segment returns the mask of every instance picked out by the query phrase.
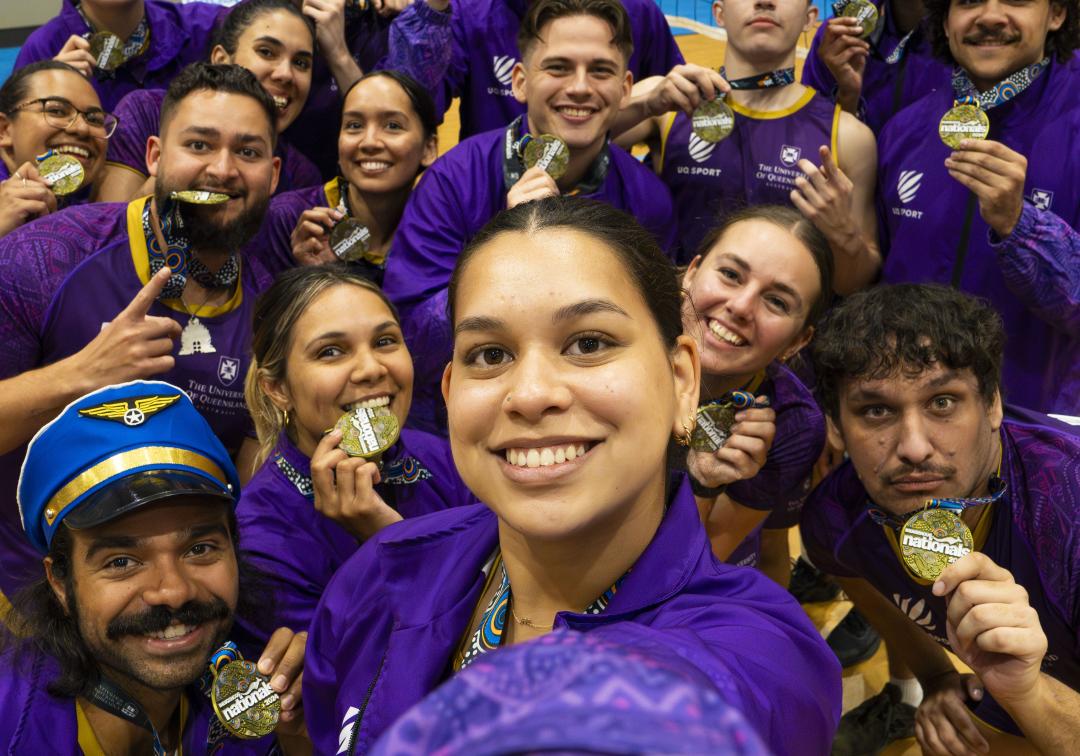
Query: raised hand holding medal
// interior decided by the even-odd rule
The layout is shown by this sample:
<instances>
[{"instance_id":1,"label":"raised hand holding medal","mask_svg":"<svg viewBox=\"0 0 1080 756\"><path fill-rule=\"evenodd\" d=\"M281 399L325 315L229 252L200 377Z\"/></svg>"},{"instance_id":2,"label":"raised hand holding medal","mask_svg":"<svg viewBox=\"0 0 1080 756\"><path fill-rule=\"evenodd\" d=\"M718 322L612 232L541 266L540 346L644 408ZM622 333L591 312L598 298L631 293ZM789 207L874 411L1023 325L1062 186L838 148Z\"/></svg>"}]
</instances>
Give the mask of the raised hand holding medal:
<instances>
[{"instance_id":1,"label":"raised hand holding medal","mask_svg":"<svg viewBox=\"0 0 1080 756\"><path fill-rule=\"evenodd\" d=\"M72 156L50 150L36 157L37 163L37 169L40 176L50 187L57 197L65 196L76 191L82 186L85 176L85 171L80 161Z\"/></svg>"},{"instance_id":2,"label":"raised hand holding medal","mask_svg":"<svg viewBox=\"0 0 1080 756\"><path fill-rule=\"evenodd\" d=\"M862 28L861 37L866 40L871 36L877 27L879 19L878 8L868 0L842 0L833 4L833 9L836 16L855 19Z\"/></svg>"},{"instance_id":3,"label":"raised hand holding medal","mask_svg":"<svg viewBox=\"0 0 1080 756\"><path fill-rule=\"evenodd\" d=\"M731 483L753 477L763 466L775 435L775 411L769 407L768 396L755 397L747 391L732 391L713 402L707 402L697 409L692 427L688 424L690 449L687 459L687 465L698 495L718 495L720 489L713 493L706 489L719 489Z\"/></svg>"},{"instance_id":4,"label":"raised hand holding medal","mask_svg":"<svg viewBox=\"0 0 1080 756\"><path fill-rule=\"evenodd\" d=\"M722 141L733 131L735 124L735 114L724 100L725 96L722 92L716 98L703 102L695 109L691 118L691 125L696 136L701 140L712 143ZM736 79L726 79L726 72L721 70L720 74L725 78L731 90L760 90L786 86L795 82L794 68L787 68L761 74L757 74Z\"/></svg>"},{"instance_id":5,"label":"raised hand holding medal","mask_svg":"<svg viewBox=\"0 0 1080 756\"><path fill-rule=\"evenodd\" d=\"M990 125L989 118L976 99L970 96L954 101L953 107L948 110L941 119L938 126L938 133L943 143L953 149L957 149L961 141L968 139L981 140L986 139L989 133Z\"/></svg>"}]
</instances>

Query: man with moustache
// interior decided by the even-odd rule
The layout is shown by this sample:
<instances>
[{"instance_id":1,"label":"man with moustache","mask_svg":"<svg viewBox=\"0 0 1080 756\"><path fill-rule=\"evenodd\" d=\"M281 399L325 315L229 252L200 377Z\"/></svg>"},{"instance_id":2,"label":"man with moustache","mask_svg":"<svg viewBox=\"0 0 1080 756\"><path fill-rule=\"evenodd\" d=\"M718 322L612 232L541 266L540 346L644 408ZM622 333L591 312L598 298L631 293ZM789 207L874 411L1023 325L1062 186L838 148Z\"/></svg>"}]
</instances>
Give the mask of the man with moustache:
<instances>
[{"instance_id":1,"label":"man with moustache","mask_svg":"<svg viewBox=\"0 0 1080 756\"><path fill-rule=\"evenodd\" d=\"M230 736L201 689L213 681L207 663L230 635L235 613L258 603L249 574L238 558L235 507L240 482L226 451L184 393L162 381L138 381L101 389L75 401L31 441L19 485L19 503L25 536L39 555L38 580L15 598L0 651L0 692L6 709L0 725L4 753L99 754L270 753L271 737L244 741ZM245 649L281 703L276 743L287 753L311 753L303 731L300 691L306 634L280 628L265 647ZM261 702L273 699L264 688L255 688ZM243 650L229 648L226 655L237 657Z\"/></svg>"},{"instance_id":2,"label":"man with moustache","mask_svg":"<svg viewBox=\"0 0 1080 756\"><path fill-rule=\"evenodd\" d=\"M915 734L926 754L992 752L1022 734L1039 753L1077 753L1080 744L1080 440L1075 429L1031 412L1015 413L1003 409L1000 375L1004 337L999 316L987 304L944 286L906 284L880 287L853 295L828 315L812 349L818 391L832 430L843 439L849 458L819 485L804 508L801 534L813 564L835 577L884 636L891 655L899 655L921 681L925 696L915 716ZM957 513L973 538L938 577L921 575L904 528L922 510ZM975 674L960 675L942 649L950 648Z\"/></svg>"},{"instance_id":3,"label":"man with moustache","mask_svg":"<svg viewBox=\"0 0 1080 756\"><path fill-rule=\"evenodd\" d=\"M1080 125L1080 63L1074 53L1080 45L1080 4L1075 0L1035 0L1017 3L1000 0L926 0L927 28L935 54L953 66L951 84L928 94L893 117L879 139L878 203L884 261L881 277L887 282L934 282L947 284L992 301L1002 316L1007 337L1001 382L1009 402L1041 412L1073 414L1080 405L1080 226L1080 154L1073 142ZM987 139L965 139L951 150L938 134L943 117L963 98L973 98L989 122Z\"/></svg>"},{"instance_id":4,"label":"man with moustache","mask_svg":"<svg viewBox=\"0 0 1080 756\"><path fill-rule=\"evenodd\" d=\"M149 140L148 168L157 179L154 196L123 203L72 207L19 229L0 240L0 341L7 349L0 377L0 446L0 536L0 590L7 594L22 582L34 556L18 535L14 496L23 442L74 398L102 386L156 375L185 389L231 455L242 460L242 445L250 422L242 394L251 336L251 307L257 293L269 283L273 273L252 256L237 254L258 228L277 180L279 161L273 154L276 137L274 103L249 71L238 66L194 64L174 80L163 103L160 136ZM172 193L190 189L224 194L224 204L200 205L177 201Z\"/></svg>"},{"instance_id":5,"label":"man with moustache","mask_svg":"<svg viewBox=\"0 0 1080 756\"><path fill-rule=\"evenodd\" d=\"M619 0L537 0L528 8L517 38L522 59L512 70L514 96L528 111L506 126L464 140L428 168L405 209L387 261L384 290L398 307L416 367L416 384L410 421L427 431L445 434L445 413L438 385L451 352L451 337L446 311L446 290L456 259L470 238L501 210L535 199L566 193L605 201L635 216L669 250L674 244L673 210L670 195L658 178L625 151L608 142L608 133L631 89L632 77L627 67L633 48L629 16ZM569 149L565 173L556 181L540 164L526 169L521 152L525 141L547 134L558 136Z\"/></svg>"}]
</instances>

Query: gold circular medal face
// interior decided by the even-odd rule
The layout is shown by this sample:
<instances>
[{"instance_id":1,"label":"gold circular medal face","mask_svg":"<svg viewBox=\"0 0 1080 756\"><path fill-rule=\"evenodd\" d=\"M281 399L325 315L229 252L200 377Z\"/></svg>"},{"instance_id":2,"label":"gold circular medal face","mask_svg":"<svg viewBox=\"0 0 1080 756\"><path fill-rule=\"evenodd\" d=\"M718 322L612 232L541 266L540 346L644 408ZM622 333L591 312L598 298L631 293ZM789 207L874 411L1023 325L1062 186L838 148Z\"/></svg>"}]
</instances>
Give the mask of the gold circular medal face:
<instances>
[{"instance_id":1,"label":"gold circular medal face","mask_svg":"<svg viewBox=\"0 0 1080 756\"><path fill-rule=\"evenodd\" d=\"M958 560L974 549L972 532L958 515L945 509L928 509L919 512L906 521L900 532L900 546L902 558L912 573L926 580L936 580L948 565Z\"/></svg>"},{"instance_id":2,"label":"gold circular medal face","mask_svg":"<svg viewBox=\"0 0 1080 756\"><path fill-rule=\"evenodd\" d=\"M96 67L104 71L112 71L119 67L124 62L123 41L117 36L109 32L98 32L90 36L90 54L94 57Z\"/></svg>"},{"instance_id":3,"label":"gold circular medal face","mask_svg":"<svg viewBox=\"0 0 1080 756\"><path fill-rule=\"evenodd\" d=\"M734 423L734 416L737 410L729 404L711 404L697 408L697 423L691 435L691 448L697 451L714 452L720 449L726 442L730 436L731 427Z\"/></svg>"},{"instance_id":4,"label":"gold circular medal face","mask_svg":"<svg viewBox=\"0 0 1080 756\"><path fill-rule=\"evenodd\" d=\"M69 194L77 190L82 185L85 175L82 164L75 158L69 155L55 153L40 162L37 167L41 178L50 184L51 189L56 196L63 196Z\"/></svg>"},{"instance_id":5,"label":"gold circular medal face","mask_svg":"<svg viewBox=\"0 0 1080 756\"><path fill-rule=\"evenodd\" d=\"M878 22L879 15L876 7L871 3L864 0L855 0L845 5L841 12L841 16L855 18L862 27L863 30L860 36L865 39L869 37L875 29Z\"/></svg>"},{"instance_id":6,"label":"gold circular medal face","mask_svg":"<svg viewBox=\"0 0 1080 756\"><path fill-rule=\"evenodd\" d=\"M350 262L364 258L369 249L370 233L366 226L352 218L345 218L334 226L330 233L329 240L332 251L339 259Z\"/></svg>"},{"instance_id":7,"label":"gold circular medal face","mask_svg":"<svg viewBox=\"0 0 1080 756\"><path fill-rule=\"evenodd\" d=\"M990 126L988 116L982 108L971 104L962 104L953 107L943 116L939 124L939 136L946 145L955 150L963 139L974 139L981 140L987 137Z\"/></svg>"},{"instance_id":8,"label":"gold circular medal face","mask_svg":"<svg viewBox=\"0 0 1080 756\"><path fill-rule=\"evenodd\" d=\"M208 205L221 204L232 199L229 195L217 192L198 190L184 190L170 193L170 198L179 201L191 204L197 204Z\"/></svg>"},{"instance_id":9,"label":"gold circular medal face","mask_svg":"<svg viewBox=\"0 0 1080 756\"><path fill-rule=\"evenodd\" d=\"M343 432L343 437L338 446L349 455L369 459L379 456L393 445L399 436L400 430L397 418L386 406L371 408L358 407L341 417L334 427Z\"/></svg>"},{"instance_id":10,"label":"gold circular medal face","mask_svg":"<svg viewBox=\"0 0 1080 756\"><path fill-rule=\"evenodd\" d=\"M721 141L729 135L734 127L735 118L733 112L723 99L719 98L703 103L696 108L692 117L692 130L703 141L714 143Z\"/></svg>"},{"instance_id":11,"label":"gold circular medal face","mask_svg":"<svg viewBox=\"0 0 1080 756\"><path fill-rule=\"evenodd\" d=\"M258 672L254 663L244 660L233 660L216 673L212 686L211 699L214 710L219 720L230 733L238 738L253 739L260 738L272 733L278 724L281 708L279 696L270 686L268 678Z\"/></svg>"},{"instance_id":12,"label":"gold circular medal face","mask_svg":"<svg viewBox=\"0 0 1080 756\"><path fill-rule=\"evenodd\" d=\"M544 134L529 141L525 146L523 160L527 168L538 166L547 172L552 178L557 180L565 174L569 160L569 151L567 145L557 136Z\"/></svg>"}]
</instances>

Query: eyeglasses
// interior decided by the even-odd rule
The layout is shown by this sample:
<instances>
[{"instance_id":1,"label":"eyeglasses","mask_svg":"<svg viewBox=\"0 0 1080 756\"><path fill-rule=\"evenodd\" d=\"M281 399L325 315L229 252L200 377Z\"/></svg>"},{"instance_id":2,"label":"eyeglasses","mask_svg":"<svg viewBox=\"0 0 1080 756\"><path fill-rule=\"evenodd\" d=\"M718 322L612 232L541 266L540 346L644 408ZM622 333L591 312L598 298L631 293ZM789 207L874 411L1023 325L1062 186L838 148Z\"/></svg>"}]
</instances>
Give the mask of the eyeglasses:
<instances>
[{"instance_id":1,"label":"eyeglasses","mask_svg":"<svg viewBox=\"0 0 1080 756\"><path fill-rule=\"evenodd\" d=\"M76 121L81 116L91 131L98 132L106 139L112 136L119 122L118 117L99 108L92 108L88 110L81 110L65 99L61 98L39 98L14 107L15 111L26 109L30 106L40 104L42 114L47 124L61 130L71 127Z\"/></svg>"}]
</instances>

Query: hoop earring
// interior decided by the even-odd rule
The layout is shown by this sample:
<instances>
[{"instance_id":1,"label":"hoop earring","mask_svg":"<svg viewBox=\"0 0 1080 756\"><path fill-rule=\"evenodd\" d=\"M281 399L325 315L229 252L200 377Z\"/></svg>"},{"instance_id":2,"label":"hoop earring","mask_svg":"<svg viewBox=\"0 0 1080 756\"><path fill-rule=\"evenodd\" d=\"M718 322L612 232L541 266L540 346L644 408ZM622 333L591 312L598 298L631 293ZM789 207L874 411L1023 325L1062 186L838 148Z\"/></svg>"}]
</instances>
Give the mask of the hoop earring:
<instances>
[{"instance_id":1,"label":"hoop earring","mask_svg":"<svg viewBox=\"0 0 1080 756\"><path fill-rule=\"evenodd\" d=\"M691 442L693 430L696 425L696 412L695 415L690 416L687 421L682 421L682 433L675 434L675 440L679 446L688 447Z\"/></svg>"}]
</instances>

